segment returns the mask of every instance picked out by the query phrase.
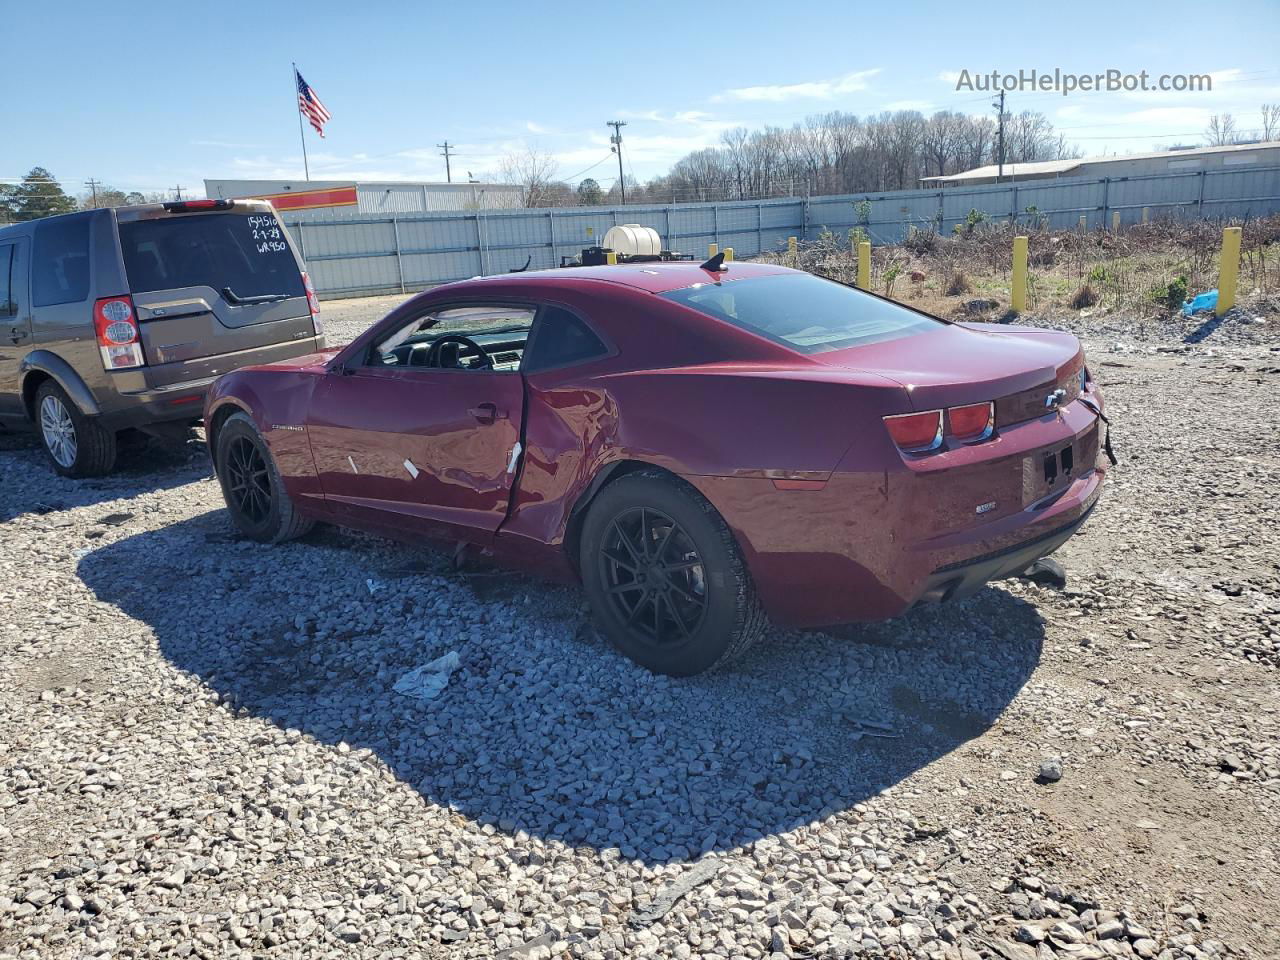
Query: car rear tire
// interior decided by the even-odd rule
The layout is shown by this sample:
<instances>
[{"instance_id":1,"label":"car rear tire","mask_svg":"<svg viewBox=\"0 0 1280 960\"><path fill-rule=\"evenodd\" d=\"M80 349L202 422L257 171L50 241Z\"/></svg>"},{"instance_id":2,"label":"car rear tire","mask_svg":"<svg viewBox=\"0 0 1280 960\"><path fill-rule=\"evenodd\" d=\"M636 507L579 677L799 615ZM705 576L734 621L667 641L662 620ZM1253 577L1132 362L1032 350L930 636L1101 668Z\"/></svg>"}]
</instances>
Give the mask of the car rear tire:
<instances>
[{"instance_id":1,"label":"car rear tire","mask_svg":"<svg viewBox=\"0 0 1280 960\"><path fill-rule=\"evenodd\" d=\"M314 520L300 514L285 489L279 471L266 443L250 417L243 413L235 413L228 418L217 432L217 474L228 510L237 529L247 537L264 543L280 543L302 536L314 526Z\"/></svg>"},{"instance_id":2,"label":"car rear tire","mask_svg":"<svg viewBox=\"0 0 1280 960\"><path fill-rule=\"evenodd\" d=\"M100 476L111 472L116 462L116 437L114 433L103 428L94 418L84 416L59 384L52 380L47 380L38 387L35 400L35 419L42 443L57 473L74 478Z\"/></svg>"},{"instance_id":3,"label":"car rear tire","mask_svg":"<svg viewBox=\"0 0 1280 960\"><path fill-rule=\"evenodd\" d=\"M691 676L721 667L746 652L763 634L768 624L736 540L715 508L693 488L668 474L645 472L626 476L606 486L590 505L582 533L580 564L585 591L603 631L620 652L651 671L674 676Z\"/></svg>"}]
</instances>

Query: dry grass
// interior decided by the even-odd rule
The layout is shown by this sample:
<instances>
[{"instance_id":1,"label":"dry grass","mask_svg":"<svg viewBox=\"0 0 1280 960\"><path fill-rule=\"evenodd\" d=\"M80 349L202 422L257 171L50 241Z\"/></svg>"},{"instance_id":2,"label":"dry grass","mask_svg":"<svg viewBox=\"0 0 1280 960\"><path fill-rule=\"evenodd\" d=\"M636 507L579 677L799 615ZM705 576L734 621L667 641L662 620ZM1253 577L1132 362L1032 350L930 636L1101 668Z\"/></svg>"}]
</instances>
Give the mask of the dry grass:
<instances>
[{"instance_id":1,"label":"dry grass","mask_svg":"<svg viewBox=\"0 0 1280 960\"><path fill-rule=\"evenodd\" d=\"M1117 232L1038 229L1004 223L978 225L971 233L949 237L925 237L913 229L905 244L872 248L872 290L945 317L965 314L964 297L993 299L1003 307L1009 302L1012 240L1016 232L1029 236L1028 312L1045 313L1088 309L1124 311L1137 317L1166 317L1178 308L1169 286L1180 291L1179 278L1184 278L1190 296L1217 286L1222 222L1166 220L1125 228ZM1280 215L1244 222L1239 301L1280 294ZM856 279L856 254L844 238L828 233L803 245L795 257L786 253L764 254L758 259L795 266L851 284Z\"/></svg>"}]
</instances>

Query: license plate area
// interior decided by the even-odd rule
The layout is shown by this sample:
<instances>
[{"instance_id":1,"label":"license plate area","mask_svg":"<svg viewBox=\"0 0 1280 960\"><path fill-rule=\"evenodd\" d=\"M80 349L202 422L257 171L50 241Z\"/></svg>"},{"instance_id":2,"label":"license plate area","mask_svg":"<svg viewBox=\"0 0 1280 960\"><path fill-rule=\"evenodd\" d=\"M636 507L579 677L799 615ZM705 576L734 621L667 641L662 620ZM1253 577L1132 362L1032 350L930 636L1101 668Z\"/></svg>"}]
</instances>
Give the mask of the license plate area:
<instances>
[{"instance_id":1,"label":"license plate area","mask_svg":"<svg viewBox=\"0 0 1280 960\"><path fill-rule=\"evenodd\" d=\"M1063 491L1069 486L1076 471L1077 456L1074 443L1053 446L1023 458L1023 507L1027 506L1052 494Z\"/></svg>"}]
</instances>

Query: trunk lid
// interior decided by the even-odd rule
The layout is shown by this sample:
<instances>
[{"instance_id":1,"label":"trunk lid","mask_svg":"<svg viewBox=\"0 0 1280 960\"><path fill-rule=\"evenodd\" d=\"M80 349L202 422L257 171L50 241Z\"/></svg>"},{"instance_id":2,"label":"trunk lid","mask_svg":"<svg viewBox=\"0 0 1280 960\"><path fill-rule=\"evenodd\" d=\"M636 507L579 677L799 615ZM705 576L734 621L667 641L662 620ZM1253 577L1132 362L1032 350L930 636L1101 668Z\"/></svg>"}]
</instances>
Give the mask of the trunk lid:
<instances>
[{"instance_id":1,"label":"trunk lid","mask_svg":"<svg viewBox=\"0 0 1280 960\"><path fill-rule=\"evenodd\" d=\"M192 379L216 368L215 357L315 336L300 264L282 224L268 205L236 203L231 209L194 212L153 209L120 219L118 230L125 269L140 324L144 353L155 382Z\"/></svg>"},{"instance_id":2,"label":"trunk lid","mask_svg":"<svg viewBox=\"0 0 1280 960\"><path fill-rule=\"evenodd\" d=\"M1045 413L1047 395L1062 385L1067 391L1061 402L1068 403L1078 395L1078 373L1084 361L1078 338L1066 332L986 324L950 324L916 335L814 355L813 359L826 364L873 372L901 384L907 389L914 410L927 410L984 401L997 402L997 424L1019 422Z\"/></svg>"}]
</instances>

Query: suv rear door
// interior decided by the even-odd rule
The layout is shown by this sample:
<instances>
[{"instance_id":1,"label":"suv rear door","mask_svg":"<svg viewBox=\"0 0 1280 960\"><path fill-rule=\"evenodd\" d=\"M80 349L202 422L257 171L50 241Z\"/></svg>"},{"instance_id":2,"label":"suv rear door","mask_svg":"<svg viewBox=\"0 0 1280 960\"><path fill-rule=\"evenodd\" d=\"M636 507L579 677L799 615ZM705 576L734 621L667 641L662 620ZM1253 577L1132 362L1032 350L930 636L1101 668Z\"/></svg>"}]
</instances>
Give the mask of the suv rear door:
<instances>
[{"instance_id":1,"label":"suv rear door","mask_svg":"<svg viewBox=\"0 0 1280 960\"><path fill-rule=\"evenodd\" d=\"M15 418L24 415L20 393L19 372L21 359L29 351L31 342L31 325L26 237L15 237L0 240L0 417Z\"/></svg>"},{"instance_id":2,"label":"suv rear door","mask_svg":"<svg viewBox=\"0 0 1280 960\"><path fill-rule=\"evenodd\" d=\"M151 386L158 386L216 375L236 366L234 353L270 345L312 338L316 334L299 261L284 228L269 205L219 202L216 208L200 209L191 204L119 213L118 230L125 269L138 316Z\"/></svg>"}]
</instances>

